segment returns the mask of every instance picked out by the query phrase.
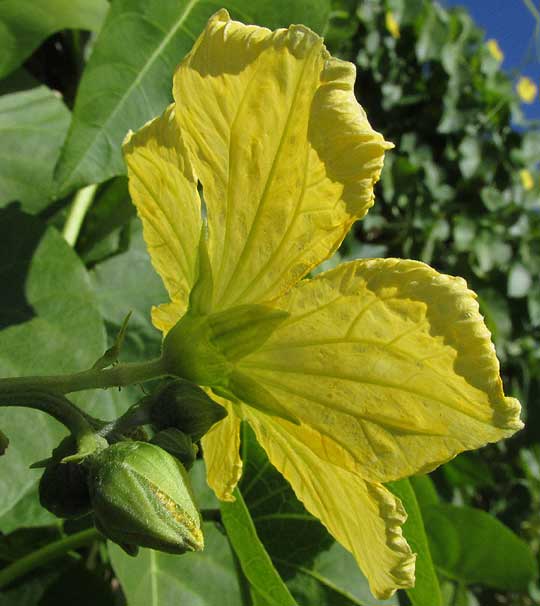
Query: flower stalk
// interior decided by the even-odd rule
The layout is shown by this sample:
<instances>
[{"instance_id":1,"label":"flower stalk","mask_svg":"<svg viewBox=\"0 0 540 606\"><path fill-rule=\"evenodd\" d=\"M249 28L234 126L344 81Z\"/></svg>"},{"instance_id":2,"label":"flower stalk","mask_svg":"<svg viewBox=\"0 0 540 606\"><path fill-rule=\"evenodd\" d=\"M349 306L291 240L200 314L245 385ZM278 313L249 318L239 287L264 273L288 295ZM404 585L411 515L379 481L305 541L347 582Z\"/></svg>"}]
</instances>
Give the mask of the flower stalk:
<instances>
[{"instance_id":1,"label":"flower stalk","mask_svg":"<svg viewBox=\"0 0 540 606\"><path fill-rule=\"evenodd\" d=\"M120 364L107 369L92 369L76 373L61 375L20 377L0 379L0 400L4 400L6 396L11 396L12 394L39 391L60 394L65 394L92 389L116 387L123 387L128 385L135 384L162 377L168 374L160 357L146 362Z\"/></svg>"}]
</instances>

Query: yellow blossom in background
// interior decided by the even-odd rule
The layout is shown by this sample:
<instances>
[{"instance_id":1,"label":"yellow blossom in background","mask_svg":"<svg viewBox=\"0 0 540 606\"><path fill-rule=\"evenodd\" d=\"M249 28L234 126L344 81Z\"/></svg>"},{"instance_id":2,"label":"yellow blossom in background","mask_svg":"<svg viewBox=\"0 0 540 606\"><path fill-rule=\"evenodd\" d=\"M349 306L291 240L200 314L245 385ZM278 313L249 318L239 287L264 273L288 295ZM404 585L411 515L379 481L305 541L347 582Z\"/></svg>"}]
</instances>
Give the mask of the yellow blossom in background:
<instances>
[{"instance_id":1,"label":"yellow blossom in background","mask_svg":"<svg viewBox=\"0 0 540 606\"><path fill-rule=\"evenodd\" d=\"M231 21L225 9L215 14L174 75L174 103L161 115L127 138L124 147L131 194L143 224L148 251L170 295L170 302L153 309L153 323L164 332L163 357L171 373L203 386L229 412L202 440L208 482L220 499L229 501L243 469L239 451L241 421L250 424L273 465L284 475L301 501L354 556L367 577L373 594L382 599L414 584L415 557L401 532L406 514L401 503L382 483L429 471L461 452L510 436L521 427L519 402L504 395L496 355L474 294L462 279L443 275L421 262L395 259L356 260L307 280L308 273L334 253L355 221L365 216L374 201L373 188L381 173L384 152L392 147L371 126L354 96L355 66L329 56L321 38L302 25L274 31Z\"/></svg>"},{"instance_id":2,"label":"yellow blossom in background","mask_svg":"<svg viewBox=\"0 0 540 606\"><path fill-rule=\"evenodd\" d=\"M519 96L522 101L530 105L535 99L537 95L538 90L536 85L530 78L522 76L518 81L516 89Z\"/></svg>"},{"instance_id":3,"label":"yellow blossom in background","mask_svg":"<svg viewBox=\"0 0 540 606\"><path fill-rule=\"evenodd\" d=\"M391 11L386 11L385 18L385 24L387 29L392 36L396 39L400 37L400 29L399 24L396 19L394 15Z\"/></svg>"},{"instance_id":4,"label":"yellow blossom in background","mask_svg":"<svg viewBox=\"0 0 540 606\"><path fill-rule=\"evenodd\" d=\"M497 62L501 63L504 59L504 55L496 39L489 39L486 43L488 50Z\"/></svg>"},{"instance_id":5,"label":"yellow blossom in background","mask_svg":"<svg viewBox=\"0 0 540 606\"><path fill-rule=\"evenodd\" d=\"M521 169L519 172L520 177L523 188L528 191L532 189L534 186L534 180L529 170L525 169Z\"/></svg>"}]
</instances>

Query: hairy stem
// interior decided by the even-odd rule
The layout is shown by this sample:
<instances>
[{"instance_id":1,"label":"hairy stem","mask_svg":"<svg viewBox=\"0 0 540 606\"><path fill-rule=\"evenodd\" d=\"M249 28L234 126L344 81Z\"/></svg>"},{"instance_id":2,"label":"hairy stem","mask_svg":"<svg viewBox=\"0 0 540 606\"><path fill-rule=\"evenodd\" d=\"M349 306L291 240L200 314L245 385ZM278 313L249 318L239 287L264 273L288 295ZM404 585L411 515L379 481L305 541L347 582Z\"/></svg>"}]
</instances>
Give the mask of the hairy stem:
<instances>
[{"instance_id":1,"label":"hairy stem","mask_svg":"<svg viewBox=\"0 0 540 606\"><path fill-rule=\"evenodd\" d=\"M162 358L146 361L148 362L120 364L111 368L102 370L98 369L92 369L77 373L65 375L17 377L13 378L0 379L0 401L5 400L7 396L17 393L39 391L60 394L64 394L91 389L119 387L140 383L167 375Z\"/></svg>"},{"instance_id":2,"label":"hairy stem","mask_svg":"<svg viewBox=\"0 0 540 606\"><path fill-rule=\"evenodd\" d=\"M88 454L105 445L103 439L95 434L95 429L89 418L64 396L60 394L37 390L20 391L0 393L0 406L13 406L33 408L47 413L66 426L76 439L79 453L83 455Z\"/></svg>"}]
</instances>

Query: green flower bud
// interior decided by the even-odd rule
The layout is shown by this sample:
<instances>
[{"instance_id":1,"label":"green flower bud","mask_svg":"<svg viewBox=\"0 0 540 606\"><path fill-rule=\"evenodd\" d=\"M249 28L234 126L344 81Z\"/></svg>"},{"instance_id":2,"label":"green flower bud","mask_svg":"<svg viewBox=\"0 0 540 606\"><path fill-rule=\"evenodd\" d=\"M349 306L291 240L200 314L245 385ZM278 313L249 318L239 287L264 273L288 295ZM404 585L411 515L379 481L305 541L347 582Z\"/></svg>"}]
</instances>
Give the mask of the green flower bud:
<instances>
[{"instance_id":1,"label":"green flower bud","mask_svg":"<svg viewBox=\"0 0 540 606\"><path fill-rule=\"evenodd\" d=\"M198 451L197 447L193 442L190 436L175 428L172 427L159 432L152 438L151 443L158 446L179 460L188 471L193 465Z\"/></svg>"},{"instance_id":2,"label":"green flower bud","mask_svg":"<svg viewBox=\"0 0 540 606\"><path fill-rule=\"evenodd\" d=\"M61 462L63 458L77 452L77 444L72 436L64 439L53 451L52 456L46 463L44 471L39 484L39 499L42 506L59 518L75 518L87 514L91 508L87 480L88 472L81 464L74 462Z\"/></svg>"},{"instance_id":3,"label":"green flower bud","mask_svg":"<svg viewBox=\"0 0 540 606\"><path fill-rule=\"evenodd\" d=\"M194 384L179 379L167 383L157 390L153 398L150 415L152 423L159 429L164 429L173 427L191 436L193 441L198 441L217 422L227 416L227 410L213 401L204 391Z\"/></svg>"},{"instance_id":4,"label":"green flower bud","mask_svg":"<svg viewBox=\"0 0 540 606\"><path fill-rule=\"evenodd\" d=\"M110 539L120 544L129 552L135 552L134 546L147 547L170 553L201 550L204 545L199 512L195 504L188 475L181 463L158 446L143 442L118 442L88 459L90 496L97 527Z\"/></svg>"}]
</instances>

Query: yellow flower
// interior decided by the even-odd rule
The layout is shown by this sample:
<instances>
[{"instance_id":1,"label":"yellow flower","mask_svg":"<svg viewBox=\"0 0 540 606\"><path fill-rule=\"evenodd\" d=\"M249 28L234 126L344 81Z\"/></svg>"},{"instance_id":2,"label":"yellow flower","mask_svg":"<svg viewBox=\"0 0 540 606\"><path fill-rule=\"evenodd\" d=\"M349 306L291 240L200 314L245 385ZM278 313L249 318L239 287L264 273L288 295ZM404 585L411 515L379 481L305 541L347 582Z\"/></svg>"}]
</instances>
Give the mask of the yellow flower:
<instances>
[{"instance_id":1,"label":"yellow flower","mask_svg":"<svg viewBox=\"0 0 540 606\"><path fill-rule=\"evenodd\" d=\"M523 188L528 191L532 189L534 186L534 180L529 170L525 169L520 169L519 174Z\"/></svg>"},{"instance_id":2,"label":"yellow flower","mask_svg":"<svg viewBox=\"0 0 540 606\"><path fill-rule=\"evenodd\" d=\"M355 557L376 596L386 598L398 588L413 586L415 557L400 531L406 516L401 503L382 483L431 470L459 453L511 435L521 427L519 402L503 395L498 362L474 295L462 279L442 275L421 262L393 259L357 260L307 280L306 275L336 250L354 222L365 215L374 202L373 187L382 169L384 151L392 147L372 128L354 96L355 66L329 56L320 38L302 25L273 31L232 21L223 9L215 15L175 73L173 90L175 102L161 115L127 138L124 148L132 196L142 222L150 256L169 293L171 302L153 309L153 323L165 333L164 356L170 372L205 387L230 413L202 439L208 482L221 500L229 500L243 470L239 450L241 420L250 423L274 466L287 478L301 501Z\"/></svg>"},{"instance_id":3,"label":"yellow flower","mask_svg":"<svg viewBox=\"0 0 540 606\"><path fill-rule=\"evenodd\" d=\"M530 105L535 99L537 95L538 90L536 85L530 78L522 76L518 81L516 89L519 96L522 101Z\"/></svg>"},{"instance_id":4,"label":"yellow flower","mask_svg":"<svg viewBox=\"0 0 540 606\"><path fill-rule=\"evenodd\" d=\"M387 11L385 15L385 24L388 31L392 37L396 39L400 37L400 29L399 24L396 19L394 15L391 11Z\"/></svg>"},{"instance_id":5,"label":"yellow flower","mask_svg":"<svg viewBox=\"0 0 540 606\"><path fill-rule=\"evenodd\" d=\"M486 43L488 50L495 60L501 64L504 59L504 55L498 44L497 40L493 39L489 39Z\"/></svg>"}]
</instances>

